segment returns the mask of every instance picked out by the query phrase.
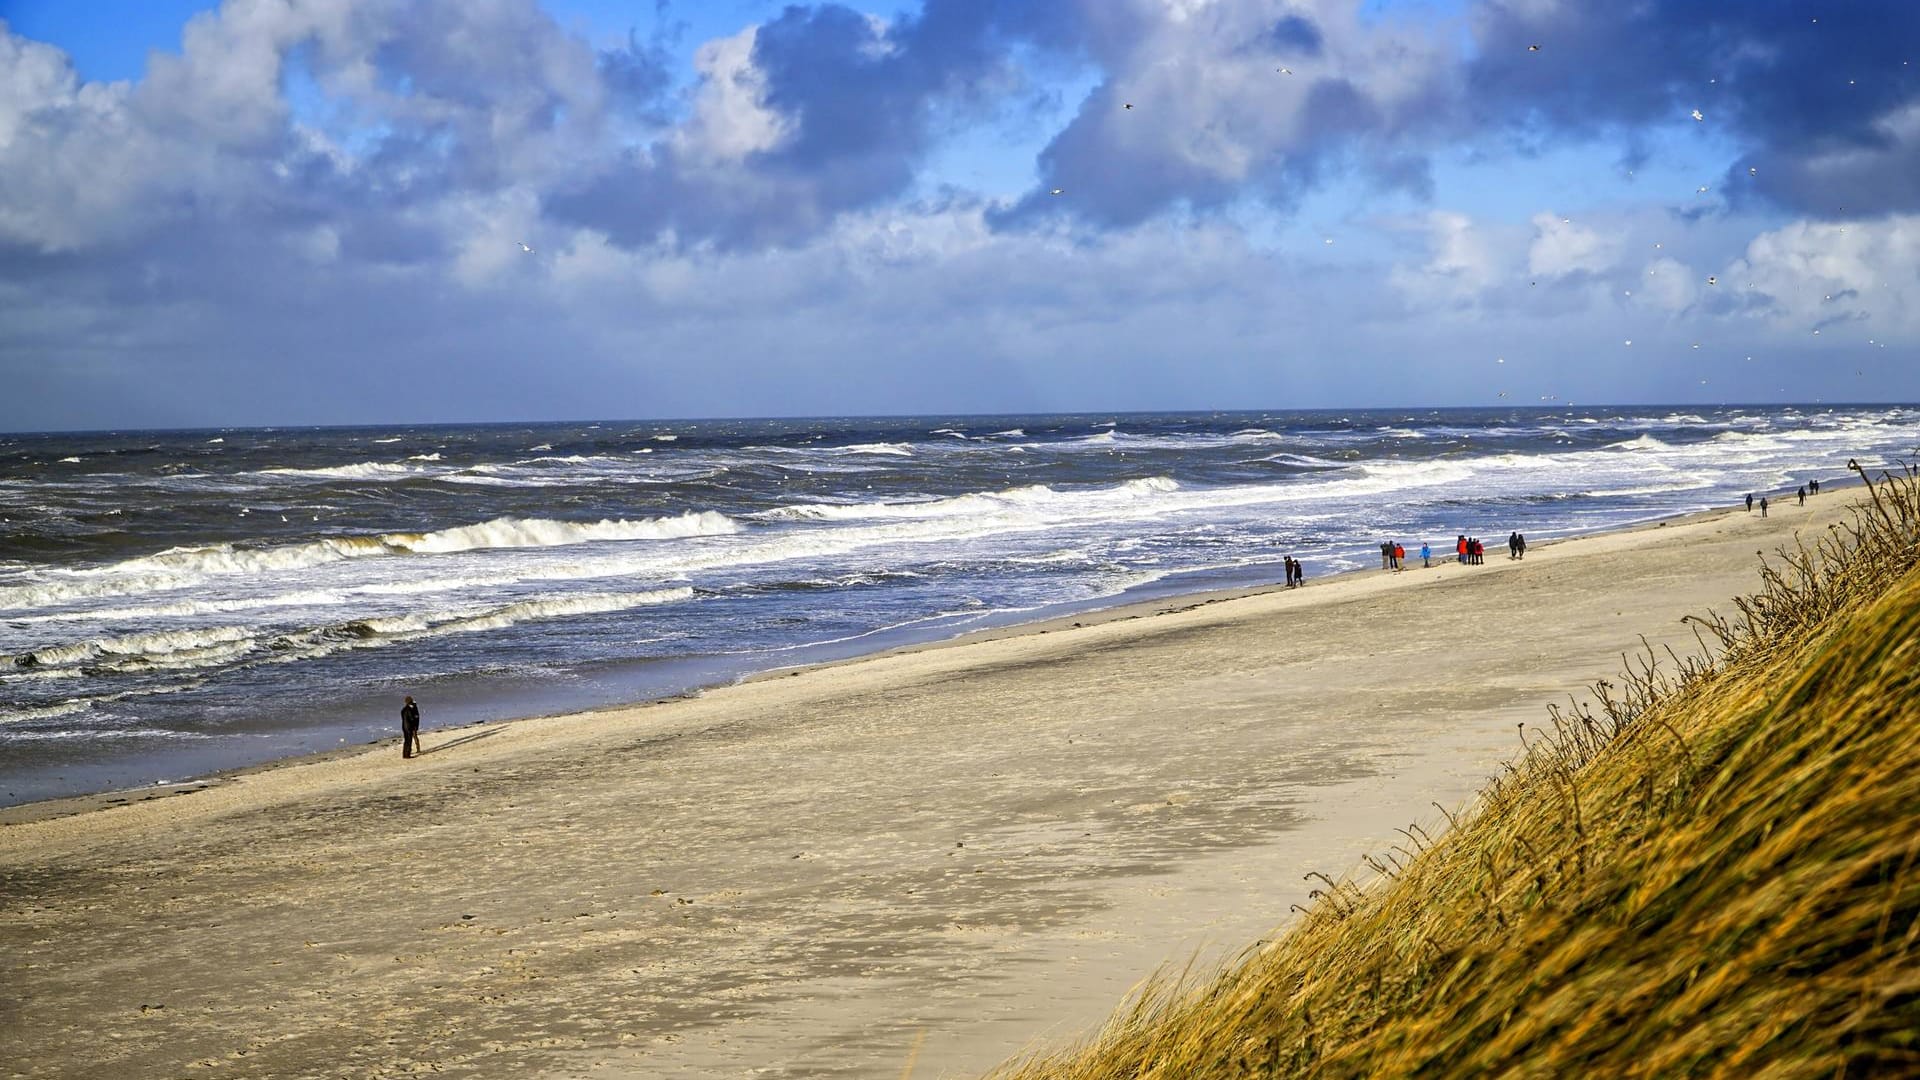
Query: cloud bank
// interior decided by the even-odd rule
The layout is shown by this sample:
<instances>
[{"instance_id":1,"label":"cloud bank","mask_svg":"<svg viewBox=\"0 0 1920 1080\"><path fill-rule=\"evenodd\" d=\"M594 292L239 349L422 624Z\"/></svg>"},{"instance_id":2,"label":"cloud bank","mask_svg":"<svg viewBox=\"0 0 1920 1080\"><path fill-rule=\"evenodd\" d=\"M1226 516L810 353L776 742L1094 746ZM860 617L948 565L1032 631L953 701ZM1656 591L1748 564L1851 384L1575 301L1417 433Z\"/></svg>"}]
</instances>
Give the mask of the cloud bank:
<instances>
[{"instance_id":1,"label":"cloud bank","mask_svg":"<svg viewBox=\"0 0 1920 1080\"><path fill-rule=\"evenodd\" d=\"M548 417L1484 402L1525 394L1647 400L1695 386L1694 368L1762 400L1782 369L1840 353L1869 381L1832 397L1920 395L1900 350L1913 346L1920 79L1899 46L1920 39L1920 8L1862 1L1812 19L1797 6L1478 0L1456 21L1340 0L927 1L905 12L801 4L678 52L661 36L591 40L531 0L232 0L190 21L135 82L85 82L61 47L0 27L0 368L11 386L0 428ZM1615 177L1569 194L1542 165L1556 154L1657 172L1664 160L1713 163L1691 202ZM986 189L936 171L958 148L1024 162L1025 180ZM1446 377L1499 355L1508 387Z\"/></svg>"}]
</instances>

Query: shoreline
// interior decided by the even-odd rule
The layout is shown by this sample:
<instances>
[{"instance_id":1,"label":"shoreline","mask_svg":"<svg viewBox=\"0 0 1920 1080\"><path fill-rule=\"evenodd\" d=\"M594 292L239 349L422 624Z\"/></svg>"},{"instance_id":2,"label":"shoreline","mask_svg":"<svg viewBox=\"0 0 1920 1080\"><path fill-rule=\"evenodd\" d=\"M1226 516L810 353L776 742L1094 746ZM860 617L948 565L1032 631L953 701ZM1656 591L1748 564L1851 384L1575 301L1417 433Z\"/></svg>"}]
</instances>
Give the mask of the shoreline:
<instances>
[{"instance_id":1,"label":"shoreline","mask_svg":"<svg viewBox=\"0 0 1920 1080\"><path fill-rule=\"evenodd\" d=\"M594 717L657 706L807 671L827 671L881 659L1032 635L1042 635L1194 610L1216 604L1279 593L1302 593L1385 573L1390 581L1395 573L1364 566L1311 580L1296 590L1281 584L1234 586L1173 593L970 630L952 636L883 647L875 651L816 662L765 668L722 682L694 686L662 696L581 709L423 729L422 736L456 733L464 739L473 733L532 722L587 721ZM236 767L213 770L176 780L36 800L0 807L0 836L13 827L203 791L265 773L352 758L399 746L397 734L327 749L287 755ZM1735 507L1694 511L1596 531L1529 543L1529 551L1544 550L1587 539L1636 533L1745 511ZM1460 571L1450 552L1443 560L1437 553L1432 570L1445 566ZM1496 565L1497 555L1490 555L1481 570ZM1851 480L1834 483L1836 489L1858 484ZM1409 565L1403 574L1423 569ZM1409 551L1410 565L1418 556Z\"/></svg>"},{"instance_id":2,"label":"shoreline","mask_svg":"<svg viewBox=\"0 0 1920 1080\"><path fill-rule=\"evenodd\" d=\"M1433 831L1519 749L1514 725L1545 722L1545 704L1617 671L1621 652L1694 642L1679 620L1753 589L1756 556L1843 517L1853 498L1822 498L1767 521L1730 509L1534 547L1525 561L1351 575L1229 598L1186 597L1025 631L791 671L664 703L428 733L426 756L405 762L387 745L262 769L207 788L0 829L0 888L17 900L0 920L0 969L17 991L0 1016L24 1075L176 1075L198 1066L286 1076L408 1072L722 1076L777 1064L773 1074L895 1076L913 1053L921 1076L977 1073L1038 1044L1084 1033L1151 972L1191 956L1197 973L1275 932L1321 871L1337 875L1395 844L1410 821Z\"/></svg>"}]
</instances>

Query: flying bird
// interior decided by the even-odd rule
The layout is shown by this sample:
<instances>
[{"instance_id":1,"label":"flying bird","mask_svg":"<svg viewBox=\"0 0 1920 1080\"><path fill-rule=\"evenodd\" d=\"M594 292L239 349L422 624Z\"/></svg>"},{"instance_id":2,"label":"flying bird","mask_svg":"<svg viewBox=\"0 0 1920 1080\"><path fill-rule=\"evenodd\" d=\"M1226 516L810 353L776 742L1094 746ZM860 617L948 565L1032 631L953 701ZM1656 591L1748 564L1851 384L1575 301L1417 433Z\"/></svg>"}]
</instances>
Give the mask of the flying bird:
<instances>
[{"instance_id":1,"label":"flying bird","mask_svg":"<svg viewBox=\"0 0 1920 1080\"><path fill-rule=\"evenodd\" d=\"M1748 171L1750 176L1757 176L1757 167L1749 167Z\"/></svg>"},{"instance_id":2,"label":"flying bird","mask_svg":"<svg viewBox=\"0 0 1920 1080\"><path fill-rule=\"evenodd\" d=\"M1697 188L1697 193L1706 193L1710 190L1708 186L1704 186L1704 185Z\"/></svg>"},{"instance_id":3,"label":"flying bird","mask_svg":"<svg viewBox=\"0 0 1920 1080\"><path fill-rule=\"evenodd\" d=\"M1054 188L1049 191L1050 196L1058 196L1063 194L1064 189L1060 188Z\"/></svg>"},{"instance_id":4,"label":"flying bird","mask_svg":"<svg viewBox=\"0 0 1920 1080\"><path fill-rule=\"evenodd\" d=\"M1694 108L1691 112L1691 118L1697 122L1703 121L1704 117L1700 110Z\"/></svg>"},{"instance_id":5,"label":"flying bird","mask_svg":"<svg viewBox=\"0 0 1920 1080\"><path fill-rule=\"evenodd\" d=\"M1134 107L1132 103L1124 103L1124 109L1128 110L1132 110Z\"/></svg>"},{"instance_id":6,"label":"flying bird","mask_svg":"<svg viewBox=\"0 0 1920 1080\"><path fill-rule=\"evenodd\" d=\"M1707 279L1707 283L1709 286L1713 286L1717 285L1717 277L1713 276L1709 276Z\"/></svg>"},{"instance_id":7,"label":"flying bird","mask_svg":"<svg viewBox=\"0 0 1920 1080\"><path fill-rule=\"evenodd\" d=\"M1291 69L1287 67L1276 68L1276 71L1282 74L1291 76L1293 73Z\"/></svg>"},{"instance_id":8,"label":"flying bird","mask_svg":"<svg viewBox=\"0 0 1920 1080\"><path fill-rule=\"evenodd\" d=\"M1541 50L1541 46L1538 44L1528 44L1528 52L1537 52Z\"/></svg>"},{"instance_id":9,"label":"flying bird","mask_svg":"<svg viewBox=\"0 0 1920 1080\"><path fill-rule=\"evenodd\" d=\"M523 253L528 254L534 253L534 249L523 241L518 242L518 244Z\"/></svg>"}]
</instances>

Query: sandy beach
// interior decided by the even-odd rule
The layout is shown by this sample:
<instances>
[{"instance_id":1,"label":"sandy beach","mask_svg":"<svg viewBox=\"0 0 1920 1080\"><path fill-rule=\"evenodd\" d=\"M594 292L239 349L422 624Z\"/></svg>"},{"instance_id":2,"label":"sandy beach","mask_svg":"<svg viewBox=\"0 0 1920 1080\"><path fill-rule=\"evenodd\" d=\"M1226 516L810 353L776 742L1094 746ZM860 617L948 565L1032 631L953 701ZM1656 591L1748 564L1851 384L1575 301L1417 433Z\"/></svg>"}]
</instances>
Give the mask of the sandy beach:
<instances>
[{"instance_id":1,"label":"sandy beach","mask_svg":"<svg viewBox=\"0 0 1920 1080\"><path fill-rule=\"evenodd\" d=\"M1721 609L1756 583L1757 556L1844 518L1848 494L1828 494L1771 515L1725 512L1536 547L1515 563L1495 536L1485 566L1362 572L1289 589L1164 601L775 676L658 704L463 729L427 729L425 757L403 762L395 741L200 783L13 809L0 816L0 1040L5 1076L390 1076L424 1072L569 1076L965 1076L1098 1023L1138 981L1169 965L1213 963L1281 926L1309 890L1308 872L1353 873L1415 821L1433 831L1520 745L1520 729L1642 644L1696 647L1681 615Z\"/></svg>"}]
</instances>

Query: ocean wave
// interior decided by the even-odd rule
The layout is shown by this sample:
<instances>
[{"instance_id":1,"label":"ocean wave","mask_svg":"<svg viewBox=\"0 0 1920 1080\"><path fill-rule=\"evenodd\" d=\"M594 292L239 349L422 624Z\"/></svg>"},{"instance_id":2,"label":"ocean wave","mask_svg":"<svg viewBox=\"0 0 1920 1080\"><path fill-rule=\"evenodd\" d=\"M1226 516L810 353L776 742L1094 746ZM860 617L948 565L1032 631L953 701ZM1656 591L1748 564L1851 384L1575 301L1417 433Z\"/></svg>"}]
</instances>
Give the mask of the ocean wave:
<instances>
[{"instance_id":1,"label":"ocean wave","mask_svg":"<svg viewBox=\"0 0 1920 1080\"><path fill-rule=\"evenodd\" d=\"M209 651L229 651L234 646L250 642L252 635L245 627L221 627L152 631L34 648L0 661L18 668L49 669L72 667L103 658L150 661L170 659L196 659Z\"/></svg>"},{"instance_id":2,"label":"ocean wave","mask_svg":"<svg viewBox=\"0 0 1920 1080\"><path fill-rule=\"evenodd\" d=\"M442 455L438 452L434 452L427 454L410 456L407 460L411 461L430 462L437 462L442 460Z\"/></svg>"},{"instance_id":3,"label":"ocean wave","mask_svg":"<svg viewBox=\"0 0 1920 1080\"><path fill-rule=\"evenodd\" d=\"M1643 434L1631 440L1610 444L1609 449L1630 450L1661 450L1672 449L1671 445L1651 435Z\"/></svg>"},{"instance_id":4,"label":"ocean wave","mask_svg":"<svg viewBox=\"0 0 1920 1080\"><path fill-rule=\"evenodd\" d=\"M48 705L0 711L0 726L16 723L47 719L51 719L87 711L92 708L92 702L85 699L77 699ZM19 733L7 732L7 738L17 738Z\"/></svg>"},{"instance_id":5,"label":"ocean wave","mask_svg":"<svg viewBox=\"0 0 1920 1080\"><path fill-rule=\"evenodd\" d=\"M672 518L624 519L604 519L593 524L539 519L499 518L487 522L421 534L387 534L379 538L380 543L415 553L436 554L490 548L550 547L598 541L656 540L731 534L740 530L737 522L721 513L708 512L689 512Z\"/></svg>"},{"instance_id":6,"label":"ocean wave","mask_svg":"<svg viewBox=\"0 0 1920 1080\"><path fill-rule=\"evenodd\" d=\"M367 618L278 636L268 642L269 660L278 663L315 659L345 650L385 646L444 636L500 629L528 622L615 612L687 601L696 595L691 587L671 589L545 597L488 607Z\"/></svg>"},{"instance_id":7,"label":"ocean wave","mask_svg":"<svg viewBox=\"0 0 1920 1080\"><path fill-rule=\"evenodd\" d=\"M363 462L351 465L308 468L279 467L260 470L258 475L278 477L306 479L380 479L393 477L418 475L422 470L401 464L380 462Z\"/></svg>"},{"instance_id":8,"label":"ocean wave","mask_svg":"<svg viewBox=\"0 0 1920 1080\"><path fill-rule=\"evenodd\" d=\"M1132 480L1112 487L1063 491L1044 485L1031 485L994 492L974 493L924 501L833 504L803 504L776 508L753 516L768 520L803 521L839 521L885 519L922 519L973 516L1000 513L1012 508L1043 509L1049 506L1076 507L1140 498L1179 490L1178 482L1163 476Z\"/></svg>"},{"instance_id":9,"label":"ocean wave","mask_svg":"<svg viewBox=\"0 0 1920 1080\"><path fill-rule=\"evenodd\" d=\"M539 548L608 541L666 540L737 533L739 524L727 516L710 512L689 512L672 518L608 519L592 523L504 517L477 524L424 533L391 533L374 536L329 537L297 544L255 548L239 547L230 543L175 548L101 568L65 572L53 581L0 588L0 611L41 607L96 597L145 593L191 584L211 576L247 575L301 569L353 559L418 554L444 554L496 548Z\"/></svg>"},{"instance_id":10,"label":"ocean wave","mask_svg":"<svg viewBox=\"0 0 1920 1080\"><path fill-rule=\"evenodd\" d=\"M912 457L913 453L912 447L905 443L872 443L868 444L856 444L837 448L837 453Z\"/></svg>"}]
</instances>

